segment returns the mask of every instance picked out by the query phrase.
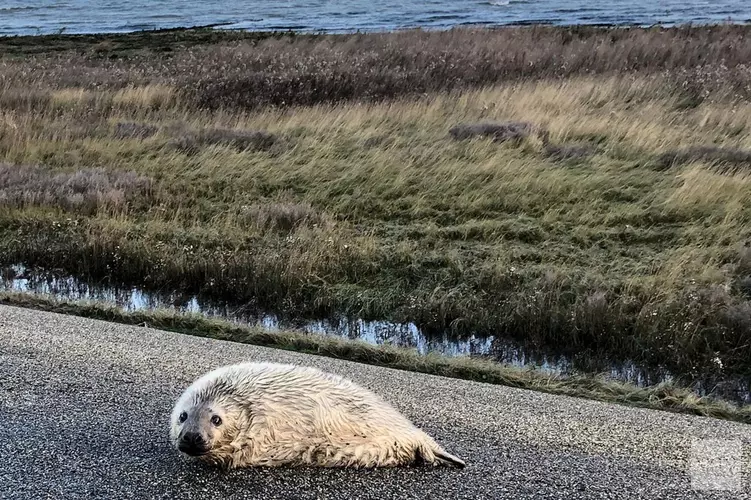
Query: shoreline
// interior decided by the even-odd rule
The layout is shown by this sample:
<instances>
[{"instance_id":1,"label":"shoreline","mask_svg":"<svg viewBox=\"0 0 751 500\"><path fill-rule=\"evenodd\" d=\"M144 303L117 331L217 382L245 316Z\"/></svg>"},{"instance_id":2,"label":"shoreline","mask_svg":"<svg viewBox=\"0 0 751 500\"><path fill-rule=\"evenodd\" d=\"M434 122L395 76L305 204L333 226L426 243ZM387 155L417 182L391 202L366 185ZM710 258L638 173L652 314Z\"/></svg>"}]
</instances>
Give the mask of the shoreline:
<instances>
[{"instance_id":1,"label":"shoreline","mask_svg":"<svg viewBox=\"0 0 751 500\"><path fill-rule=\"evenodd\" d=\"M349 36L353 35L386 34L415 31L447 31L459 29L496 30L515 28L550 28L566 30L583 28L628 30L676 29L717 27L724 26L751 26L751 18L734 21L728 18L722 21L696 22L692 21L671 23L667 22L657 22L646 24L624 22L620 23L604 23L600 22L582 23L563 23L534 21L514 21L506 23L480 23L468 22L442 26L429 26L419 25L399 27L386 27L367 29L358 28L340 29L323 28L319 29L302 29L296 26L263 29L236 27L237 22L221 22L198 25L191 25L128 30L65 32L65 29L43 33L28 34L28 33L0 34L0 39L9 38L77 37L106 36L121 36L209 30L251 34L261 34L274 36L283 35L327 36L336 35Z\"/></svg>"},{"instance_id":2,"label":"shoreline","mask_svg":"<svg viewBox=\"0 0 751 500\"><path fill-rule=\"evenodd\" d=\"M115 31L93 31L65 32L65 29L43 33L30 34L26 33L0 34L0 40L23 38L33 39L58 37L107 37L147 35L156 35L169 33L210 31L218 33L224 32L268 36L342 36L365 35L384 35L408 32L439 32L457 30L478 30L535 29L578 30L582 29L605 30L671 30L716 28L725 26L740 27L751 27L751 18L735 21L729 20L699 23L693 22L667 23L657 22L649 24L629 23L560 23L532 21L518 21L506 23L461 23L439 27L418 25L393 28L386 27L367 29L356 28L344 29L302 29L295 26L263 29L232 27L238 23L222 22L205 24Z\"/></svg>"},{"instance_id":3,"label":"shoreline","mask_svg":"<svg viewBox=\"0 0 751 500\"><path fill-rule=\"evenodd\" d=\"M375 346L361 341L340 339L314 334L305 334L292 331L273 333L257 328L241 326L227 321L207 318L199 314L186 314L165 310L126 312L116 307L94 301L59 301L53 298L32 294L0 292L0 305L81 317L121 324L140 326L194 336L310 354L388 368L498 385L633 407L696 415L751 424L751 405L741 405L717 398L699 396L691 390L672 383L663 383L642 388L631 384L606 379L602 376L586 375L562 377L474 358L450 357L436 354L420 355L408 349L388 346Z\"/></svg>"}]
</instances>

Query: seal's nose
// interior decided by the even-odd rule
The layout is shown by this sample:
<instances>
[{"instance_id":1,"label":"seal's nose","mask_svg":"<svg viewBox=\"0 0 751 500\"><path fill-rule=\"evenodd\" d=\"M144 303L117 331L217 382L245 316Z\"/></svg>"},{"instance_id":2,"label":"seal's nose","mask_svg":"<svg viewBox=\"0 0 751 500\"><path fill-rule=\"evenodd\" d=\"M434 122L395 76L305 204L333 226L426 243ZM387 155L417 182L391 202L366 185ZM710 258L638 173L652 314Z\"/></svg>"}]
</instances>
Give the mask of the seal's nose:
<instances>
[{"instance_id":1,"label":"seal's nose","mask_svg":"<svg viewBox=\"0 0 751 500\"><path fill-rule=\"evenodd\" d=\"M207 443L199 433L191 432L186 432L181 438L178 444L178 449L183 452L189 455L194 456L202 455L208 452L208 448Z\"/></svg>"}]
</instances>

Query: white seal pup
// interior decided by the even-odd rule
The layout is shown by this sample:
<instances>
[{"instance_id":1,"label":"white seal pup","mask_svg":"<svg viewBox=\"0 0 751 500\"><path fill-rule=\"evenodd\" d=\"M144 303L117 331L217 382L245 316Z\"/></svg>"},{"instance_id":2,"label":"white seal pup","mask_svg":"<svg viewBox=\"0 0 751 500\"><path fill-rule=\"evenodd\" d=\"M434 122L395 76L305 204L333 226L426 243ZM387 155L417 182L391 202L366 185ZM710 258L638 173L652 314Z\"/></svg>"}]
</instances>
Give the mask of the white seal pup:
<instances>
[{"instance_id":1,"label":"white seal pup","mask_svg":"<svg viewBox=\"0 0 751 500\"><path fill-rule=\"evenodd\" d=\"M465 463L445 450L380 397L344 378L313 368L271 363L244 363L218 368L200 377L187 388L176 403L172 412L170 437L173 444L180 452L212 464L228 468L260 466L307 465L326 467L372 468L425 463L435 465L445 464L463 468Z\"/></svg>"}]
</instances>

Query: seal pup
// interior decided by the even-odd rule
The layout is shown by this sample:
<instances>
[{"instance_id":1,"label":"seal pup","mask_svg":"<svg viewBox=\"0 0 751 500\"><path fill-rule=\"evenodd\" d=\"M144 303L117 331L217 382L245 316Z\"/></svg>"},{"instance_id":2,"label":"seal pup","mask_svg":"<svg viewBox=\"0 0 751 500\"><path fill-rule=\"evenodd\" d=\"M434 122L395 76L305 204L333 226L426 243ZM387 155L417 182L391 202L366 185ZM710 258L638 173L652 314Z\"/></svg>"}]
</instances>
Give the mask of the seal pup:
<instances>
[{"instance_id":1,"label":"seal pup","mask_svg":"<svg viewBox=\"0 0 751 500\"><path fill-rule=\"evenodd\" d=\"M172 410L170 437L172 444L183 454L224 468L235 468L259 466L305 465L327 467L373 468L418 464L465 466L464 461L449 453L376 394L342 377L310 367L271 363L242 363L218 368L198 378L180 396Z\"/></svg>"}]
</instances>

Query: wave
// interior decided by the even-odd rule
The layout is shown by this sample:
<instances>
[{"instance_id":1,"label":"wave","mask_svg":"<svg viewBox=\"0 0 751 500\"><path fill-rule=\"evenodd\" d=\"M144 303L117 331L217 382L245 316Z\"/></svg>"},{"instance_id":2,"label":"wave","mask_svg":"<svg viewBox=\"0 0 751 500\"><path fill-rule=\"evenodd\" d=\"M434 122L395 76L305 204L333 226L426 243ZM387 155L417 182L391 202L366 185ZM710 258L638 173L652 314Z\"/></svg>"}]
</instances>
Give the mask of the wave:
<instances>
[{"instance_id":1,"label":"wave","mask_svg":"<svg viewBox=\"0 0 751 500\"><path fill-rule=\"evenodd\" d=\"M16 7L0 7L0 12L17 12L33 10L39 10L40 8L41 7L33 6L18 6Z\"/></svg>"},{"instance_id":2,"label":"wave","mask_svg":"<svg viewBox=\"0 0 751 500\"><path fill-rule=\"evenodd\" d=\"M523 4L530 3L530 1L528 0L490 0L486 2L486 3L493 6L508 6L514 4Z\"/></svg>"}]
</instances>

